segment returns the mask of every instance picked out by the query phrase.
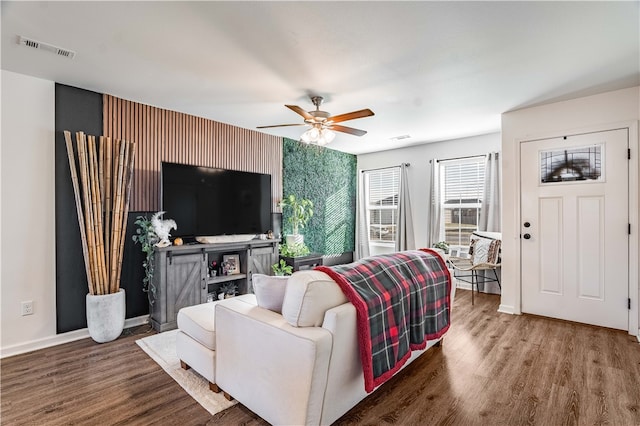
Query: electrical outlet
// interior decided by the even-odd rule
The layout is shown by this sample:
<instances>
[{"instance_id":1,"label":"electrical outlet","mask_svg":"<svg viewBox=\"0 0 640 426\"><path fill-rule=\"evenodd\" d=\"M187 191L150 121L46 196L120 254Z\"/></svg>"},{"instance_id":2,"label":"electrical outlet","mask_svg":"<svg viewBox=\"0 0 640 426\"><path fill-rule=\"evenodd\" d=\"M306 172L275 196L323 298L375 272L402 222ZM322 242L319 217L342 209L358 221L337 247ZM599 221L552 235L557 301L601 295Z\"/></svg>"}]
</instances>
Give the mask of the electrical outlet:
<instances>
[{"instance_id":1,"label":"electrical outlet","mask_svg":"<svg viewBox=\"0 0 640 426\"><path fill-rule=\"evenodd\" d=\"M22 309L22 316L31 315L34 313L33 302L34 301L25 301L21 303Z\"/></svg>"}]
</instances>

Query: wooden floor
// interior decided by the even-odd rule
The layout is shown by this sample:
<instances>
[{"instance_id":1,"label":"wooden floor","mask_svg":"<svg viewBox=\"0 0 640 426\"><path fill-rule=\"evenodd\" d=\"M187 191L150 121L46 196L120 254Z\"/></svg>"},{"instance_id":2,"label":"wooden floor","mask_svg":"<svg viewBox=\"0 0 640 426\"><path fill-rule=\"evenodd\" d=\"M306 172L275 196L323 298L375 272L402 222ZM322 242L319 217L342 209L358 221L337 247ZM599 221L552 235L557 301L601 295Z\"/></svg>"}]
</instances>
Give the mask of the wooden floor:
<instances>
[{"instance_id":1,"label":"wooden floor","mask_svg":"<svg viewBox=\"0 0 640 426\"><path fill-rule=\"evenodd\" d=\"M378 425L383 424L414 425L564 425L579 424L640 425L640 345L635 338L623 332L526 315L514 316L496 313L499 296L481 294L471 308L470 291L458 290L452 324L441 348L433 348L342 417L336 424ZM135 340L152 331L146 326L129 331L115 342L99 345L88 339L1 360L1 424L59 425L76 424L102 425L123 424L132 425L267 424L240 404L212 417L198 404L135 344Z\"/></svg>"}]
</instances>

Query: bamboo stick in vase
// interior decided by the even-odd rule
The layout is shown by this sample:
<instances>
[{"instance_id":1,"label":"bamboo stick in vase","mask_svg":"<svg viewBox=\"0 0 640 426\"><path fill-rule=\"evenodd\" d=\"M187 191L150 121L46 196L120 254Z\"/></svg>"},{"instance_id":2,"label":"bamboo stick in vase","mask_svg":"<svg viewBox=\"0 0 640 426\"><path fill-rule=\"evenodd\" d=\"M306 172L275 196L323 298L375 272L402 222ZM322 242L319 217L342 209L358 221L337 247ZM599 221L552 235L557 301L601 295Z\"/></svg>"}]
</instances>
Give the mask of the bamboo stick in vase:
<instances>
[{"instance_id":1,"label":"bamboo stick in vase","mask_svg":"<svg viewBox=\"0 0 640 426\"><path fill-rule=\"evenodd\" d=\"M105 252L108 254L105 257L107 271L110 271L110 255L109 257L110 249L111 227L111 198L112 188L111 184L112 166L112 145L110 137L106 137L105 144L106 144L105 149L105 194L104 206L105 210Z\"/></svg>"},{"instance_id":2,"label":"bamboo stick in vase","mask_svg":"<svg viewBox=\"0 0 640 426\"><path fill-rule=\"evenodd\" d=\"M90 268L89 256L84 218L82 210L82 202L80 196L80 190L76 168L75 157L70 131L65 130L64 134L68 157L72 182L74 193L78 223L79 227L86 275L88 286L88 290L90 294L94 294L94 292Z\"/></svg>"},{"instance_id":3,"label":"bamboo stick in vase","mask_svg":"<svg viewBox=\"0 0 640 426\"><path fill-rule=\"evenodd\" d=\"M125 195L123 221L122 227L123 231L121 235L120 244L120 256L118 262L117 275L116 282L119 283L121 276L123 255L126 232L128 219L129 207L133 174L133 169L135 161L136 148L136 144L130 141L130 151L126 184Z\"/></svg>"},{"instance_id":4,"label":"bamboo stick in vase","mask_svg":"<svg viewBox=\"0 0 640 426\"><path fill-rule=\"evenodd\" d=\"M99 157L98 165L99 177L100 199L104 203L105 195L104 188L105 190L104 181L105 177L104 170L105 151L104 153L105 144L104 141L105 137L100 135L99 142ZM101 209L101 215L103 212Z\"/></svg>"},{"instance_id":5,"label":"bamboo stick in vase","mask_svg":"<svg viewBox=\"0 0 640 426\"><path fill-rule=\"evenodd\" d=\"M86 138L84 132L76 132L76 141L78 145L79 161L81 172L81 177L84 206L84 218L86 227L86 231L90 263L90 268L94 293L100 294L96 285L97 281L96 272L97 269L95 245L95 238L93 224L92 208L90 198L90 186L88 181L89 177L86 142Z\"/></svg>"},{"instance_id":6,"label":"bamboo stick in vase","mask_svg":"<svg viewBox=\"0 0 640 426\"><path fill-rule=\"evenodd\" d=\"M95 184L93 162L93 149L92 138L89 134L86 138L86 147L87 175L88 193L91 205L91 210L88 210L86 214L90 214L93 225L91 230L94 236L95 251L94 264L95 268L94 273L94 285L98 294L104 294L104 290L101 281L100 267L99 264L100 263L98 251L97 224L98 220L96 215L97 205L95 190Z\"/></svg>"},{"instance_id":7,"label":"bamboo stick in vase","mask_svg":"<svg viewBox=\"0 0 640 426\"><path fill-rule=\"evenodd\" d=\"M97 279L96 283L99 290L100 294L104 294L109 293L109 289L107 285L107 281L104 258L105 257L103 239L104 239L102 225L102 209L98 165L98 156L95 136L88 135L89 159L89 166L94 227L96 247Z\"/></svg>"},{"instance_id":8,"label":"bamboo stick in vase","mask_svg":"<svg viewBox=\"0 0 640 426\"><path fill-rule=\"evenodd\" d=\"M111 269L110 284L111 289L115 284L115 280L117 273L117 258L119 246L119 239L121 230L120 215L121 214L120 210L122 194L121 188L122 184L124 168L124 160L126 144L121 142L118 144L120 150L117 163L117 177L115 181L116 185L114 195L114 200L115 198L112 222L113 225L111 243L111 254L110 267Z\"/></svg>"},{"instance_id":9,"label":"bamboo stick in vase","mask_svg":"<svg viewBox=\"0 0 640 426\"><path fill-rule=\"evenodd\" d=\"M123 140L119 143L124 146L124 156L122 160L122 169L121 176L122 178L116 192L121 195L118 199L118 205L114 207L118 214L114 218L114 223L117 224L118 234L114 237L112 250L116 253L113 260L112 271L113 275L110 280L110 289L116 288L119 284L117 280L118 274L117 270L120 257L121 259L120 246L120 242L121 236L124 232L122 225L122 218L124 195L124 186L126 182L128 151L129 147L128 142Z\"/></svg>"}]
</instances>

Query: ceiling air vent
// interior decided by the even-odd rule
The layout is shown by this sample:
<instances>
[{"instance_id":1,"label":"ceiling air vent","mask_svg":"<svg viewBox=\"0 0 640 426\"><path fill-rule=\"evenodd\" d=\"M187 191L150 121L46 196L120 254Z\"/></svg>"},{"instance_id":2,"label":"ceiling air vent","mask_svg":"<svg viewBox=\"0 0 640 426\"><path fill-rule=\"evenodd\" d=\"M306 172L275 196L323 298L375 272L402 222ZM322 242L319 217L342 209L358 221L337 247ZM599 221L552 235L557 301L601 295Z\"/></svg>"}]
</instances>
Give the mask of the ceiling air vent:
<instances>
[{"instance_id":1,"label":"ceiling air vent","mask_svg":"<svg viewBox=\"0 0 640 426\"><path fill-rule=\"evenodd\" d=\"M47 51L66 58L73 59L76 53L71 50L58 47L21 36L19 36L18 44L28 47Z\"/></svg>"}]
</instances>

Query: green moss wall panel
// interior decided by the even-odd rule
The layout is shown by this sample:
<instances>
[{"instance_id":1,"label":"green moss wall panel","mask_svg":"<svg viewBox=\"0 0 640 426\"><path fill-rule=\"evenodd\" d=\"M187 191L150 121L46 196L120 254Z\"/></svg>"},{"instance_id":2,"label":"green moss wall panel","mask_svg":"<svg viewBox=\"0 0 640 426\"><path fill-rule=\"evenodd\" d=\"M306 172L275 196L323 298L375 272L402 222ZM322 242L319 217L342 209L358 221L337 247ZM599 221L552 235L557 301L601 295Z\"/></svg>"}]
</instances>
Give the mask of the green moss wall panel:
<instances>
[{"instance_id":1,"label":"green moss wall panel","mask_svg":"<svg viewBox=\"0 0 640 426\"><path fill-rule=\"evenodd\" d=\"M307 145L291 139L285 138L283 142L283 196L294 194L298 197L309 198L314 204L314 216L300 232L304 235L305 242L311 251L328 255L355 251L356 183L356 156L313 145ZM284 234L291 234L286 208L283 217Z\"/></svg>"}]
</instances>

